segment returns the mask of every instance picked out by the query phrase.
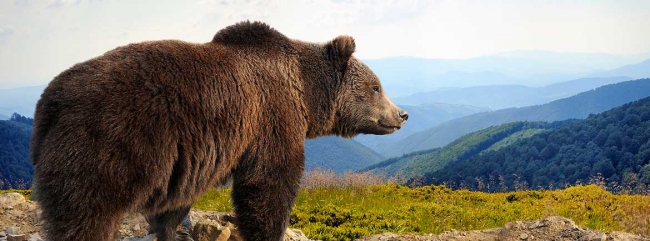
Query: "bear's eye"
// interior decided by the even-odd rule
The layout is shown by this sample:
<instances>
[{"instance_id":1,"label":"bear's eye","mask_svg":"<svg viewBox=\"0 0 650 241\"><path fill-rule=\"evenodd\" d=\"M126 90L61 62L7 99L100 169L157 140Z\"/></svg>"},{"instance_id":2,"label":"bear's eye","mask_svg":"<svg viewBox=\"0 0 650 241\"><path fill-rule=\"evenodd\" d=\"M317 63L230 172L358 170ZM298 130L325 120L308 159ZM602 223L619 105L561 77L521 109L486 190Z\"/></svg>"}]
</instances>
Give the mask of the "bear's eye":
<instances>
[{"instance_id":1,"label":"bear's eye","mask_svg":"<svg viewBox=\"0 0 650 241\"><path fill-rule=\"evenodd\" d=\"M372 88L374 92L379 93L380 89L378 86L373 86Z\"/></svg>"}]
</instances>

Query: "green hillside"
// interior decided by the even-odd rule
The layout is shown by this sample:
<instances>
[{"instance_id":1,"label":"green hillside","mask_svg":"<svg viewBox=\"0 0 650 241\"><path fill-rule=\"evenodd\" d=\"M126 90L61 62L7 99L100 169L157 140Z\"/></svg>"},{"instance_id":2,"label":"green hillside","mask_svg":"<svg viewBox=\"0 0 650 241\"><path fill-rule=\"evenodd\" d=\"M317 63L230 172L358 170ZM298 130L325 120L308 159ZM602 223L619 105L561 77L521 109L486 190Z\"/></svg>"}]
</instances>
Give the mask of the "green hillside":
<instances>
[{"instance_id":1,"label":"green hillside","mask_svg":"<svg viewBox=\"0 0 650 241\"><path fill-rule=\"evenodd\" d=\"M560 125L556 128L520 140L494 151L489 151L451 164L446 167L425 175L427 183L444 183L451 187L466 187L474 189L486 189L490 191L499 191L502 185L491 185L491 188L483 187L478 183L490 183L498 179L510 189L529 188L555 188L573 184L577 182L582 183L594 182L606 185L608 189L617 192L626 192L647 193L650 182L650 98L646 98L613 109L597 115L591 115L587 119L571 121Z\"/></svg>"},{"instance_id":2,"label":"green hillside","mask_svg":"<svg viewBox=\"0 0 650 241\"><path fill-rule=\"evenodd\" d=\"M466 134L492 126L517 121L554 121L575 118L586 118L589 114L598 113L626 103L650 96L650 79L640 79L603 86L568 98L558 100L542 105L518 108L512 108L488 112L479 113L446 122L429 129L411 135L397 142L387 144L379 148L379 153L387 157L393 157L416 151L441 147Z\"/></svg>"},{"instance_id":3,"label":"green hillside","mask_svg":"<svg viewBox=\"0 0 650 241\"><path fill-rule=\"evenodd\" d=\"M347 171L353 171L380 162L384 157L365 146L353 140L332 136L328 136L311 140L307 140L305 146L306 166L306 170L322 169L331 170L335 172L340 173Z\"/></svg>"},{"instance_id":4,"label":"green hillside","mask_svg":"<svg viewBox=\"0 0 650 241\"><path fill-rule=\"evenodd\" d=\"M20 122L16 119L17 115L15 113L9 121L0 121L0 189L21 188L27 188L31 186L33 171L33 167L30 162L29 155L29 142L31 134L31 126L27 123Z\"/></svg>"},{"instance_id":5,"label":"green hillside","mask_svg":"<svg viewBox=\"0 0 650 241\"><path fill-rule=\"evenodd\" d=\"M400 157L392 158L387 160L363 169L362 171L370 171L376 174L391 176L398 176L409 180L415 178L424 176L424 174L439 170L451 163L459 160L463 160L471 156L479 154L487 150L499 149L507 146L522 138L526 138L534 134L553 127L557 125L538 122L533 123L529 122L515 122L491 127L468 134L456 140L444 147L407 154Z\"/></svg>"}]
</instances>

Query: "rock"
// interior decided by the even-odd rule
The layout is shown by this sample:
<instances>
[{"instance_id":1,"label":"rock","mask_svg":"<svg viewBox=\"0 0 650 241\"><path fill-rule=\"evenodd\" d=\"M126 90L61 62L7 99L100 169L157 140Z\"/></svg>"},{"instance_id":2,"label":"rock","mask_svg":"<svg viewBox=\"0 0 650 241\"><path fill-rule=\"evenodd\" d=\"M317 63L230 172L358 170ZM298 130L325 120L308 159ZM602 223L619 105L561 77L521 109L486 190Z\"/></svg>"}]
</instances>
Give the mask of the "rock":
<instances>
[{"instance_id":1,"label":"rock","mask_svg":"<svg viewBox=\"0 0 650 241\"><path fill-rule=\"evenodd\" d=\"M26 200L23 195L22 195L18 193L8 193L0 195L0 206L4 209L10 209L14 208L14 206L25 203L27 201Z\"/></svg>"},{"instance_id":2,"label":"rock","mask_svg":"<svg viewBox=\"0 0 650 241\"><path fill-rule=\"evenodd\" d=\"M0 237L5 237L7 235L6 232L2 231L0 231Z\"/></svg>"},{"instance_id":3,"label":"rock","mask_svg":"<svg viewBox=\"0 0 650 241\"><path fill-rule=\"evenodd\" d=\"M132 228L133 231L140 231L141 229L139 223L136 223Z\"/></svg>"},{"instance_id":4,"label":"rock","mask_svg":"<svg viewBox=\"0 0 650 241\"><path fill-rule=\"evenodd\" d=\"M6 233L9 235L17 235L19 231L19 228L14 226L7 228Z\"/></svg>"},{"instance_id":5,"label":"rock","mask_svg":"<svg viewBox=\"0 0 650 241\"><path fill-rule=\"evenodd\" d=\"M546 224L540 221L537 221L535 222L527 228L530 229L535 229L543 227L547 226L546 225Z\"/></svg>"},{"instance_id":6,"label":"rock","mask_svg":"<svg viewBox=\"0 0 650 241\"><path fill-rule=\"evenodd\" d=\"M188 215L182 220L181 225L181 226L189 230L192 226L191 217L192 216Z\"/></svg>"},{"instance_id":7,"label":"rock","mask_svg":"<svg viewBox=\"0 0 650 241\"><path fill-rule=\"evenodd\" d=\"M39 234L37 233L33 233L35 234L31 234L29 239L27 240L30 241L43 241L43 240Z\"/></svg>"},{"instance_id":8,"label":"rock","mask_svg":"<svg viewBox=\"0 0 650 241\"><path fill-rule=\"evenodd\" d=\"M603 241L607 240L607 236L603 233L599 233L599 234L592 238L591 240L594 241Z\"/></svg>"},{"instance_id":9,"label":"rock","mask_svg":"<svg viewBox=\"0 0 650 241\"><path fill-rule=\"evenodd\" d=\"M296 229L292 229L288 228L285 232L284 241L309 241L311 240L307 238L301 230Z\"/></svg>"},{"instance_id":10,"label":"rock","mask_svg":"<svg viewBox=\"0 0 650 241\"><path fill-rule=\"evenodd\" d=\"M195 241L226 241L231 237L231 232L229 228L221 225L216 221L212 220L202 220L197 223L194 227L192 232L192 236Z\"/></svg>"},{"instance_id":11,"label":"rock","mask_svg":"<svg viewBox=\"0 0 650 241\"><path fill-rule=\"evenodd\" d=\"M35 217L33 221L36 224L40 224L42 220L42 210L38 209L35 213Z\"/></svg>"},{"instance_id":12,"label":"rock","mask_svg":"<svg viewBox=\"0 0 650 241\"><path fill-rule=\"evenodd\" d=\"M528 235L529 234L523 233L519 236L519 239L523 240L527 240L529 238Z\"/></svg>"},{"instance_id":13,"label":"rock","mask_svg":"<svg viewBox=\"0 0 650 241\"><path fill-rule=\"evenodd\" d=\"M7 241L26 241L26 238L28 238L24 235L19 235L9 234L7 237Z\"/></svg>"},{"instance_id":14,"label":"rock","mask_svg":"<svg viewBox=\"0 0 650 241\"><path fill-rule=\"evenodd\" d=\"M124 238L122 241L155 241L156 239L156 238L155 234L150 234L146 236L141 238L133 237Z\"/></svg>"},{"instance_id":15,"label":"rock","mask_svg":"<svg viewBox=\"0 0 650 241\"><path fill-rule=\"evenodd\" d=\"M608 234L608 240L621 241L646 241L650 240L650 237L645 238L635 235L628 233L616 231L613 232L609 233Z\"/></svg>"}]
</instances>

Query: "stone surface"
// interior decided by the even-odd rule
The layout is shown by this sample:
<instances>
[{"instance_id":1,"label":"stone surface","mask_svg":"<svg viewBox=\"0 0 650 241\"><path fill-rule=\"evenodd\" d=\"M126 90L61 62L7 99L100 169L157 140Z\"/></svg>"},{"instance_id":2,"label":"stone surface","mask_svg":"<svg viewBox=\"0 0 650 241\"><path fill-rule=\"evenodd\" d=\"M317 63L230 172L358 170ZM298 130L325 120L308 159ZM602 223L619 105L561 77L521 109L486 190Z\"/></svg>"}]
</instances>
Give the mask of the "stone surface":
<instances>
[{"instance_id":1,"label":"stone surface","mask_svg":"<svg viewBox=\"0 0 650 241\"><path fill-rule=\"evenodd\" d=\"M29 241L43 241L43 240L40 235L41 234L35 233L31 235L30 236L28 240Z\"/></svg>"},{"instance_id":2,"label":"stone surface","mask_svg":"<svg viewBox=\"0 0 650 241\"><path fill-rule=\"evenodd\" d=\"M519 239L523 240L527 240L529 238L528 234L524 233L522 233L519 237Z\"/></svg>"},{"instance_id":3,"label":"stone surface","mask_svg":"<svg viewBox=\"0 0 650 241\"><path fill-rule=\"evenodd\" d=\"M6 228L6 233L9 235L15 235L19 234L19 228L14 226L13 226Z\"/></svg>"},{"instance_id":4,"label":"stone surface","mask_svg":"<svg viewBox=\"0 0 650 241\"><path fill-rule=\"evenodd\" d=\"M573 221L565 218L552 216L544 219L526 222L518 221L509 223L500 228L472 231L465 231L461 232L454 230L444 232L438 235L399 235L388 233L366 237L359 239L365 241L476 241L510 241L533 240L544 240L565 241L581 240L585 241L596 240L619 241L650 241L650 237L642 237L637 235L621 232L614 232L606 234L577 226Z\"/></svg>"},{"instance_id":5,"label":"stone surface","mask_svg":"<svg viewBox=\"0 0 650 241\"><path fill-rule=\"evenodd\" d=\"M4 194L0 194L0 206L4 209L12 209L14 206L25 203L26 200L23 195L22 195L18 193L8 193Z\"/></svg>"},{"instance_id":6,"label":"stone surface","mask_svg":"<svg viewBox=\"0 0 650 241\"><path fill-rule=\"evenodd\" d=\"M192 238L196 241L227 241L230 237L231 232L230 232L229 228L222 226L218 221L212 220L202 220L193 226Z\"/></svg>"}]
</instances>

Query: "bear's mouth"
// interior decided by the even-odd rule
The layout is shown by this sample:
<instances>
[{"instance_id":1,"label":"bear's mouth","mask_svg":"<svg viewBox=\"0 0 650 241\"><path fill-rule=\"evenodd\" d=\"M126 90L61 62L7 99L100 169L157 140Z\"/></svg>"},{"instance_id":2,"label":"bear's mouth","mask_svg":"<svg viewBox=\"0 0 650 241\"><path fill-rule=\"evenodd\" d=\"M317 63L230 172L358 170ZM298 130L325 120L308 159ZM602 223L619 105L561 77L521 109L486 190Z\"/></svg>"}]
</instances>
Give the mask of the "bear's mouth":
<instances>
[{"instance_id":1,"label":"bear's mouth","mask_svg":"<svg viewBox=\"0 0 650 241\"><path fill-rule=\"evenodd\" d=\"M392 125L384 123L383 121L379 120L378 123L381 127L395 131L400 129L402 127L400 126Z\"/></svg>"}]
</instances>

